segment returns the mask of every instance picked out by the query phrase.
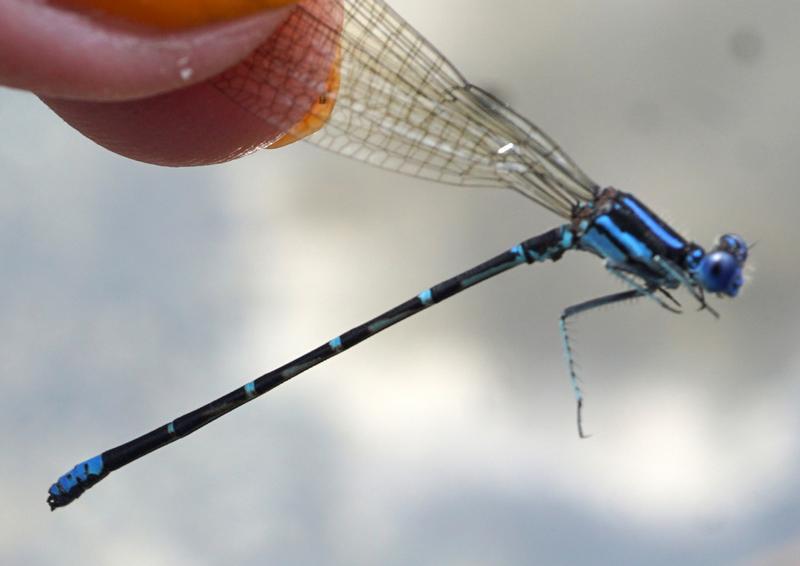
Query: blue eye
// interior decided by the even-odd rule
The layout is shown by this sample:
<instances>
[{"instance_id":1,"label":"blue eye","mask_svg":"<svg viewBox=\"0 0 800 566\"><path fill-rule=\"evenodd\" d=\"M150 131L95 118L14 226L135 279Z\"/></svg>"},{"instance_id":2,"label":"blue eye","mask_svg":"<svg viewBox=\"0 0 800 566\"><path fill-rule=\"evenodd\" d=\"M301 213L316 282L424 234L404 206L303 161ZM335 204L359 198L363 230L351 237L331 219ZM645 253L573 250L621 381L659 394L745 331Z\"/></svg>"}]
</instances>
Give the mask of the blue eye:
<instances>
[{"instance_id":1,"label":"blue eye","mask_svg":"<svg viewBox=\"0 0 800 566\"><path fill-rule=\"evenodd\" d=\"M726 234L720 238L716 249L726 251L733 255L740 264L744 264L748 256L748 246L744 239L737 235L733 234Z\"/></svg>"},{"instance_id":2,"label":"blue eye","mask_svg":"<svg viewBox=\"0 0 800 566\"><path fill-rule=\"evenodd\" d=\"M732 254L725 251L714 251L703 258L696 272L696 278L705 290L715 293L723 293L733 297L737 294L743 282L740 263Z\"/></svg>"}]
</instances>

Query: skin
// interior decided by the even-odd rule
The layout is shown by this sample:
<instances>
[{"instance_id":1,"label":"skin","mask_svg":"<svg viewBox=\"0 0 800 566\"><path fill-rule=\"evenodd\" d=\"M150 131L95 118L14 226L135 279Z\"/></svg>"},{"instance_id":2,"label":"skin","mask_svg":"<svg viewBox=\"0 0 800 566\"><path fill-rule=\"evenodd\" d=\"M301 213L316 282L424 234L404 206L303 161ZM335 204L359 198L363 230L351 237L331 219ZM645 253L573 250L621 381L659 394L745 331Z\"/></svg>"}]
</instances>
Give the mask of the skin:
<instances>
[{"instance_id":1,"label":"skin","mask_svg":"<svg viewBox=\"0 0 800 566\"><path fill-rule=\"evenodd\" d=\"M113 152L145 162L172 166L201 165L229 160L267 145L304 118L319 92L286 76L267 88L262 75L260 96L270 99L280 93L295 106L274 111L266 104L259 104L257 115L237 104L219 88L217 76L225 71L249 80L249 66L241 64L254 49L293 31L300 13L286 0L191 0L159 0L160 15L142 8L147 0L62 0L68 7L39 0L1 0L0 5L0 84L33 92L75 129ZM336 59L334 40L323 41L323 47L291 60L293 65L310 71L315 80L324 83ZM303 0L300 4L309 11L327 14L339 0ZM257 62L268 67L273 53L262 48ZM206 11L186 8L203 4ZM111 5L114 15L105 10Z\"/></svg>"}]
</instances>

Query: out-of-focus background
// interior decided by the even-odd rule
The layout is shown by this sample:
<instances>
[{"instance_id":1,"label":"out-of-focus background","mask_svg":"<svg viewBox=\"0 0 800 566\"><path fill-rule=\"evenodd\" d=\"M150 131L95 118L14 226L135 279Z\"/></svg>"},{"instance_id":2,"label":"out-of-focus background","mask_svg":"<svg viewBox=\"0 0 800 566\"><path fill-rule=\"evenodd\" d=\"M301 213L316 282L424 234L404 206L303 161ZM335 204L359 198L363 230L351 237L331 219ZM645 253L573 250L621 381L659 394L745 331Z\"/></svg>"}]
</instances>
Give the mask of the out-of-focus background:
<instances>
[{"instance_id":1,"label":"out-of-focus background","mask_svg":"<svg viewBox=\"0 0 800 566\"><path fill-rule=\"evenodd\" d=\"M748 285L738 300L717 302L721 321L696 311L673 317L647 301L582 316L572 327L586 392L587 442L576 438L573 401L562 359L556 321L563 307L620 288L595 259L574 254L557 264L519 268L422 314L308 373L205 429L110 476L74 505L51 515L44 500L50 483L78 461L153 428L287 361L427 287L560 222L512 192L452 188L385 173L302 144L211 168L171 170L126 161L81 138L28 93L0 90L0 429L0 562L7 565L79 564L516 565L526 564L787 565L800 561L799 312L796 298L800 144L800 9L795 1L614 2L395 0L394 6L449 56L472 81L496 92L554 136L597 182L631 190L689 237L708 245L720 232L735 231L756 242Z\"/></svg>"}]
</instances>

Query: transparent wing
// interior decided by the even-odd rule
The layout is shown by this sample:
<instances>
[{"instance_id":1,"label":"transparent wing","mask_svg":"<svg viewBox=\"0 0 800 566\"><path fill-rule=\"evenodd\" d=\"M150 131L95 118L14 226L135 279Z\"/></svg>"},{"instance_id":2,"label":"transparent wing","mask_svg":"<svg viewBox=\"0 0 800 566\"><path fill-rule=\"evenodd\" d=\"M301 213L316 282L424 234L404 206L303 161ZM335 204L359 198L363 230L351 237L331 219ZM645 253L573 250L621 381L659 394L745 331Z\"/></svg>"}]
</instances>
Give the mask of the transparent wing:
<instances>
[{"instance_id":1,"label":"transparent wing","mask_svg":"<svg viewBox=\"0 0 800 566\"><path fill-rule=\"evenodd\" d=\"M265 45L248 60L249 89L243 88L234 71L219 83L221 90L264 119L275 119L276 96L295 97L285 102L288 112L297 112L298 127L291 136L278 141L278 145L308 135L307 140L326 149L391 171L456 185L512 188L565 218L570 216L574 205L593 199L596 185L543 131L488 93L468 83L444 56L382 0L308 0L301 2L276 40ZM291 92L273 93L265 103L258 82L262 80L281 85L288 76L296 82L295 95ZM300 95L307 97L298 105L296 98Z\"/></svg>"}]
</instances>

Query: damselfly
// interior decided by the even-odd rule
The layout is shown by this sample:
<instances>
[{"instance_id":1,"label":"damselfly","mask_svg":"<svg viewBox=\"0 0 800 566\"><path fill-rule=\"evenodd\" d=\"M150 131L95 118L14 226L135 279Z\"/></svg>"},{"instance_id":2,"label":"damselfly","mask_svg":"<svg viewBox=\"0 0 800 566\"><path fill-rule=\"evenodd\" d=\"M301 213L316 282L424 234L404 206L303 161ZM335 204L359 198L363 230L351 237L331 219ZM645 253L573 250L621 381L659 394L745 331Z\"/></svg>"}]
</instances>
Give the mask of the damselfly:
<instances>
[{"instance_id":1,"label":"damselfly","mask_svg":"<svg viewBox=\"0 0 800 566\"><path fill-rule=\"evenodd\" d=\"M301 373L397 323L476 284L516 266L558 259L569 250L592 252L604 262L605 268L629 289L566 308L560 318L560 330L577 407L578 433L583 436L581 421L582 394L578 384L566 324L570 317L597 307L644 296L670 312L680 312L680 305L670 292L683 287L704 310L717 314L706 302L705 293L734 297L741 287L748 246L741 237L727 233L708 251L680 236L633 196L611 188L600 188L541 130L490 94L466 81L451 63L382 0L307 0L296 7L283 29L236 70L224 74L215 81L220 90L261 119L270 120L283 108L288 112L307 107L294 128L272 144L274 148L303 137L334 152L390 170L452 184L510 188L567 220L563 225L521 243L478 266L426 290L394 308L220 398L142 436L79 464L52 485L47 500L52 510L68 504L109 473L192 432ZM299 105L296 97L308 97ZM275 94L276 83L284 90Z\"/></svg>"}]
</instances>

